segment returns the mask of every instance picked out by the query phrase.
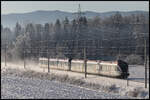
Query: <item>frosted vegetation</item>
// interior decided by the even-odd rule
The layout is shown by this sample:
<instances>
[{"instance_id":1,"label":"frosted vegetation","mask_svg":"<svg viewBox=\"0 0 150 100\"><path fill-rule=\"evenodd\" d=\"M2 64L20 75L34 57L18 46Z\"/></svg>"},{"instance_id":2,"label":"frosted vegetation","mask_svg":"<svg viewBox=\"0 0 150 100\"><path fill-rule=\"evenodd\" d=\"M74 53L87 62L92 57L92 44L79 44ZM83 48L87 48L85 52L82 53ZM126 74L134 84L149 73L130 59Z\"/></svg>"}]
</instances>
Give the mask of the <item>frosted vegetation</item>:
<instances>
[{"instance_id":1,"label":"frosted vegetation","mask_svg":"<svg viewBox=\"0 0 150 100\"><path fill-rule=\"evenodd\" d=\"M89 19L85 16L78 19L69 20L66 16L62 22L58 18L55 23L50 23L48 22L43 25L44 24L39 24L29 23L25 25L27 26L23 26L18 22L13 30L8 29L10 28L3 27L3 25L1 25L1 33L2 31L1 38L2 42L1 43L2 46L1 51L3 55L4 53L5 42L7 42L7 56L8 60L19 59L23 59L24 55L24 49L31 48L36 52L35 50L36 48L45 50L47 49L43 46L49 44L48 48L56 48L53 50L51 49L49 52L50 56L61 58L65 58L65 57L70 59L82 58L83 54L81 53L80 49L74 49L77 47L72 43L74 42L68 42L64 49L60 48L65 46L66 44L62 41L67 40L100 40L107 39L110 41L99 41L99 45L105 48L101 50L97 47L98 43L94 41L92 42L87 43L87 45L91 46L87 51L89 55L87 58L90 59L113 60L120 56L120 58L126 61L130 64L144 64L144 41L142 37L141 39L142 36L146 37L147 42L147 46L149 45L149 34L148 36L149 30L149 18L144 14L135 14L126 16L122 16L121 13L117 12L117 13L112 15L108 17L102 18L97 16ZM55 43L51 42L43 43L42 45L43 47L40 46L40 41L46 41L44 40L55 41ZM33 54L35 55L29 56L25 56L28 58L32 57L36 57L40 54L38 53ZM77 45L82 47L83 43L83 41L79 41L79 45ZM43 53L40 55L46 57L46 54ZM111 47L115 47L115 49L110 49ZM93 56L92 53L96 53ZM148 51L149 48L147 47L147 51ZM97 48L92 48L95 46ZM27 50L31 51L31 49ZM147 52L148 56L149 52Z\"/></svg>"}]
</instances>

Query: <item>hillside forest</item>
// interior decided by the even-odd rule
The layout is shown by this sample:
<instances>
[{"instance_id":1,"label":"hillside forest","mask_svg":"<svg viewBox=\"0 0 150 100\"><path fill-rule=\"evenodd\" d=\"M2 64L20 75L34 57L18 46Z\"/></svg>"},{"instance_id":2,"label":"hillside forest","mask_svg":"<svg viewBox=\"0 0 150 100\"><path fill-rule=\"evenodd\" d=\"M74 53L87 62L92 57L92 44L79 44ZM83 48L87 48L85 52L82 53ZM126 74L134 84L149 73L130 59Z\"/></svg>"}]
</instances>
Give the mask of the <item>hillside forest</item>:
<instances>
[{"instance_id":1,"label":"hillside forest","mask_svg":"<svg viewBox=\"0 0 150 100\"><path fill-rule=\"evenodd\" d=\"M126 16L123 16L119 13L117 13L113 15L112 16L101 19L101 18L97 16L89 19L84 16L82 16L76 19L70 20L69 20L66 16L62 22L58 18L55 23L48 22L44 24L37 24L29 23L24 26L20 24L17 22L15 27L11 30L10 28L1 26L1 52L4 56L5 46L7 50L7 56L8 60L15 59L23 59L24 55L24 52L25 48L32 48L33 50L41 48L44 50L48 49L43 46L42 48L40 44L42 40L43 41L48 41L47 44L42 43L44 44L41 45L46 45L48 44L49 51L51 56L55 57L64 58L69 58L70 60L75 59L82 59L83 56L80 50L80 48L76 48L77 46L82 48L82 46L86 46L82 45L85 40L89 41L92 40L91 42L87 42L86 45L89 49L87 49L87 58L97 60L95 59L110 60L114 60L110 58L113 57L118 57L118 53L122 60L123 59L127 61L132 64L133 63L134 65L135 61L131 62L130 61L130 57L135 57L136 59L135 58L137 64L142 64L144 59L144 49L143 44L144 46L144 40L146 39L148 47L149 45L149 19L143 15L141 14ZM35 53L32 57L37 57L39 53ZM110 47L115 47L115 49L110 49ZM42 56L47 56L47 55L43 53ZM78 45L74 44L78 41ZM54 48L55 50L50 49L50 48ZM100 47L104 47L101 50ZM118 47L119 49L119 54L118 51ZM149 52L147 52L148 56ZM62 50L57 50L60 49Z\"/></svg>"}]
</instances>

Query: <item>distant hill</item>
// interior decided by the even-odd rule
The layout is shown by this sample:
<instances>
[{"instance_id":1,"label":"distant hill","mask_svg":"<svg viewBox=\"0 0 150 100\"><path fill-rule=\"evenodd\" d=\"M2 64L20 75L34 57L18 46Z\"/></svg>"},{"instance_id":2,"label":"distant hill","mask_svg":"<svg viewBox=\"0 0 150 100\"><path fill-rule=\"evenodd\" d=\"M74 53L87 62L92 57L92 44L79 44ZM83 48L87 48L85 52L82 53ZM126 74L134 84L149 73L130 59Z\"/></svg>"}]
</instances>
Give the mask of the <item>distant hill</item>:
<instances>
[{"instance_id":1,"label":"distant hill","mask_svg":"<svg viewBox=\"0 0 150 100\"><path fill-rule=\"evenodd\" d=\"M76 16L76 14L74 13L66 12L57 10L51 11L45 11L39 10L41 11L37 11L26 13L17 13L11 14L1 15L1 22L2 20L1 24L5 27L9 27L11 28L15 27L16 22L18 22L23 25L24 25L30 22L34 23L38 23L43 24L48 22L48 23L50 22L55 23L56 19L58 19L63 20L66 16L70 20L74 19ZM118 11L107 12L101 13L90 11L84 11L85 15L87 18L91 18L96 16L100 16L102 18L108 17L116 13ZM147 11L131 11L129 12L119 12L123 15L121 16L127 16L133 14L143 14L147 16L149 16L149 12Z\"/></svg>"}]
</instances>

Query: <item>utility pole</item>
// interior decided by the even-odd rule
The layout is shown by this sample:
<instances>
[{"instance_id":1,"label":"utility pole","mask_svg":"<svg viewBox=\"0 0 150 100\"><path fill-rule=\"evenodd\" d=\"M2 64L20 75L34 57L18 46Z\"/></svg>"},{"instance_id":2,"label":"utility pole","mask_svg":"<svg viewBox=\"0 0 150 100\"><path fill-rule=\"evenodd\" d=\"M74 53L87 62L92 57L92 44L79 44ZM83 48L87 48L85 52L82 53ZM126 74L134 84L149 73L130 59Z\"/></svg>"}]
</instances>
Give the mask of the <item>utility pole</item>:
<instances>
[{"instance_id":1,"label":"utility pole","mask_svg":"<svg viewBox=\"0 0 150 100\"><path fill-rule=\"evenodd\" d=\"M48 74L50 72L49 61L49 51L48 54Z\"/></svg>"},{"instance_id":2,"label":"utility pole","mask_svg":"<svg viewBox=\"0 0 150 100\"><path fill-rule=\"evenodd\" d=\"M25 49L26 49L25 44L25 39L24 41L24 70L26 68L26 64L25 57L26 52Z\"/></svg>"},{"instance_id":3,"label":"utility pole","mask_svg":"<svg viewBox=\"0 0 150 100\"><path fill-rule=\"evenodd\" d=\"M147 45L146 36L144 36L145 33L141 33L143 36L144 46L144 61L145 73L145 88L147 88Z\"/></svg>"},{"instance_id":4,"label":"utility pole","mask_svg":"<svg viewBox=\"0 0 150 100\"><path fill-rule=\"evenodd\" d=\"M145 56L145 60L144 64L145 68L145 88L147 88L147 54L146 56L147 52L147 49L146 51L147 47L146 46L147 46L146 42L146 38L144 38L144 43L145 41L144 45L145 44L145 51L144 49L145 53L144 51Z\"/></svg>"},{"instance_id":5,"label":"utility pole","mask_svg":"<svg viewBox=\"0 0 150 100\"><path fill-rule=\"evenodd\" d=\"M6 58L7 54L6 56L7 50L7 37L5 32L5 68L7 65L7 60L6 62L7 56Z\"/></svg>"},{"instance_id":6,"label":"utility pole","mask_svg":"<svg viewBox=\"0 0 150 100\"><path fill-rule=\"evenodd\" d=\"M6 61L6 52L7 54L6 49L7 47L5 42L5 66L7 66Z\"/></svg>"},{"instance_id":7,"label":"utility pole","mask_svg":"<svg viewBox=\"0 0 150 100\"><path fill-rule=\"evenodd\" d=\"M48 62L48 74L50 71L49 60L49 48L47 47L48 50L47 50Z\"/></svg>"},{"instance_id":8,"label":"utility pole","mask_svg":"<svg viewBox=\"0 0 150 100\"><path fill-rule=\"evenodd\" d=\"M87 43L84 43L84 61L85 73L85 79L87 76L87 64L86 51L86 45L85 44Z\"/></svg>"}]
</instances>

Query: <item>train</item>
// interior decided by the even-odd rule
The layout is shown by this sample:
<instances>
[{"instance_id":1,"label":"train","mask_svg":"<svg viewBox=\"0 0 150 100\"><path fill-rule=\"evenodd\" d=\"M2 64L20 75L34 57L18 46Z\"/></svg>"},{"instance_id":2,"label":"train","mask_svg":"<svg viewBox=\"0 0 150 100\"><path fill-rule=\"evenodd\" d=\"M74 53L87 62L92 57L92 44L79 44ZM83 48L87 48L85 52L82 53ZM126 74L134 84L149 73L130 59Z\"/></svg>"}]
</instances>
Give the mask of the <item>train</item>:
<instances>
[{"instance_id":1,"label":"train","mask_svg":"<svg viewBox=\"0 0 150 100\"><path fill-rule=\"evenodd\" d=\"M114 61L109 61L93 60L87 60L87 74L93 74L103 76L118 78L122 78L124 79L128 77L129 76L128 65L125 61L120 60ZM68 71L68 59L49 59L49 63L47 58L39 58L39 66L44 69L46 68L47 70L48 66L48 62L49 64L50 69L64 70ZM72 60L71 63L71 71L83 73L85 73L85 71L84 60Z\"/></svg>"}]
</instances>

